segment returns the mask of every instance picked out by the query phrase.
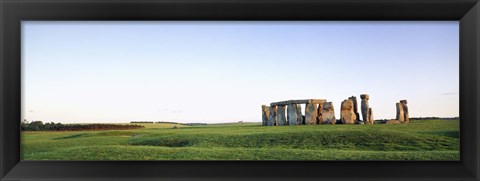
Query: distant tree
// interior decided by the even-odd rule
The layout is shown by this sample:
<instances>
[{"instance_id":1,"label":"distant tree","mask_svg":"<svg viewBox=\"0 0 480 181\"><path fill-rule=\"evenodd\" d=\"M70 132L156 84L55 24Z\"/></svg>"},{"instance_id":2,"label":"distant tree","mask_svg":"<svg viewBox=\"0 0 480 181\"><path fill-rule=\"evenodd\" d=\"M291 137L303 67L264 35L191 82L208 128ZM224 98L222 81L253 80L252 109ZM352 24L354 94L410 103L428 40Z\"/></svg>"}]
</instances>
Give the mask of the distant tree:
<instances>
[{"instance_id":1,"label":"distant tree","mask_svg":"<svg viewBox=\"0 0 480 181\"><path fill-rule=\"evenodd\" d=\"M43 125L43 129L48 130L50 130L52 126L51 125L50 123L46 123Z\"/></svg>"},{"instance_id":2,"label":"distant tree","mask_svg":"<svg viewBox=\"0 0 480 181\"><path fill-rule=\"evenodd\" d=\"M60 124L62 123L58 123L55 125L56 129L56 130L60 130L63 129L64 125Z\"/></svg>"},{"instance_id":3,"label":"distant tree","mask_svg":"<svg viewBox=\"0 0 480 181\"><path fill-rule=\"evenodd\" d=\"M42 121L34 121L29 124L30 130L35 131L44 130L44 126Z\"/></svg>"},{"instance_id":4,"label":"distant tree","mask_svg":"<svg viewBox=\"0 0 480 181\"><path fill-rule=\"evenodd\" d=\"M23 131L28 130L29 123L28 122L25 118L21 123L21 130Z\"/></svg>"},{"instance_id":5,"label":"distant tree","mask_svg":"<svg viewBox=\"0 0 480 181\"><path fill-rule=\"evenodd\" d=\"M20 130L24 131L28 129L28 122L25 118L20 124Z\"/></svg>"}]
</instances>

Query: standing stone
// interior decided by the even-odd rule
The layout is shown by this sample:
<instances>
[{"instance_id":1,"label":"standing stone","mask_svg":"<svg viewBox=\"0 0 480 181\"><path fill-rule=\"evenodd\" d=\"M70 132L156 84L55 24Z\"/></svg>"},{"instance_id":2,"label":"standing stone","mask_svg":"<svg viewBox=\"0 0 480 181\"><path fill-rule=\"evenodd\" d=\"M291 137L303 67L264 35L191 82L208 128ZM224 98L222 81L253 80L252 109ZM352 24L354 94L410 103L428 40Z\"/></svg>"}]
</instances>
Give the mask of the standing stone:
<instances>
[{"instance_id":1,"label":"standing stone","mask_svg":"<svg viewBox=\"0 0 480 181\"><path fill-rule=\"evenodd\" d=\"M317 116L316 121L318 124L323 124L323 116L322 118L323 112L323 103L319 103L321 104L318 104L317 112Z\"/></svg>"},{"instance_id":2,"label":"standing stone","mask_svg":"<svg viewBox=\"0 0 480 181\"><path fill-rule=\"evenodd\" d=\"M307 103L306 105L305 112L305 124L316 124L317 115L317 111L316 104L311 103Z\"/></svg>"},{"instance_id":3,"label":"standing stone","mask_svg":"<svg viewBox=\"0 0 480 181\"><path fill-rule=\"evenodd\" d=\"M278 106L277 107L277 125L280 126L286 125L288 124L286 118L285 109L285 105L280 105Z\"/></svg>"},{"instance_id":4,"label":"standing stone","mask_svg":"<svg viewBox=\"0 0 480 181\"><path fill-rule=\"evenodd\" d=\"M268 124L268 126L272 126L276 125L277 119L277 107L275 106L270 106L269 111L269 118L267 126Z\"/></svg>"},{"instance_id":5,"label":"standing stone","mask_svg":"<svg viewBox=\"0 0 480 181\"><path fill-rule=\"evenodd\" d=\"M407 103L407 100L402 100L399 102L403 105L402 106L404 113L404 121L405 123L409 123L409 115Z\"/></svg>"},{"instance_id":6,"label":"standing stone","mask_svg":"<svg viewBox=\"0 0 480 181\"><path fill-rule=\"evenodd\" d=\"M405 121L404 118L404 111L401 103L396 103L396 120L397 120L401 123L403 123Z\"/></svg>"},{"instance_id":7,"label":"standing stone","mask_svg":"<svg viewBox=\"0 0 480 181\"><path fill-rule=\"evenodd\" d=\"M267 126L268 125L269 115L269 111L270 107L265 105L262 105L262 124L263 126Z\"/></svg>"},{"instance_id":8,"label":"standing stone","mask_svg":"<svg viewBox=\"0 0 480 181\"><path fill-rule=\"evenodd\" d=\"M358 111L358 105L357 98L355 96L352 96L348 98L353 101L354 110L353 110L355 114L356 118L356 122L359 123L360 121L360 115Z\"/></svg>"},{"instance_id":9,"label":"standing stone","mask_svg":"<svg viewBox=\"0 0 480 181\"><path fill-rule=\"evenodd\" d=\"M298 121L298 113L297 108L298 110L298 105L296 104L289 104L287 108L287 115L288 125L296 125Z\"/></svg>"},{"instance_id":10,"label":"standing stone","mask_svg":"<svg viewBox=\"0 0 480 181\"><path fill-rule=\"evenodd\" d=\"M297 112L297 123L295 124L299 125L302 125L303 123L303 116L301 106L298 104L296 104L297 108L296 110Z\"/></svg>"},{"instance_id":11,"label":"standing stone","mask_svg":"<svg viewBox=\"0 0 480 181\"><path fill-rule=\"evenodd\" d=\"M362 100L361 103L361 109L362 115L362 119L365 124L369 124L367 123L368 119L368 111L369 105L368 101L369 99L369 95L367 94L361 94L360 96Z\"/></svg>"},{"instance_id":12,"label":"standing stone","mask_svg":"<svg viewBox=\"0 0 480 181\"><path fill-rule=\"evenodd\" d=\"M322 114L323 124L335 124L336 122L334 111L334 107L332 102L324 102L322 108L323 106Z\"/></svg>"},{"instance_id":13,"label":"standing stone","mask_svg":"<svg viewBox=\"0 0 480 181\"><path fill-rule=\"evenodd\" d=\"M341 106L341 118L340 118L342 123L345 124L354 124L356 121L356 116L354 110L354 104L352 100L351 99L347 99L347 100L342 101Z\"/></svg>"},{"instance_id":14,"label":"standing stone","mask_svg":"<svg viewBox=\"0 0 480 181\"><path fill-rule=\"evenodd\" d=\"M368 119L366 120L368 120L367 124L374 124L374 119L372 109L373 108L369 107L368 112Z\"/></svg>"}]
</instances>

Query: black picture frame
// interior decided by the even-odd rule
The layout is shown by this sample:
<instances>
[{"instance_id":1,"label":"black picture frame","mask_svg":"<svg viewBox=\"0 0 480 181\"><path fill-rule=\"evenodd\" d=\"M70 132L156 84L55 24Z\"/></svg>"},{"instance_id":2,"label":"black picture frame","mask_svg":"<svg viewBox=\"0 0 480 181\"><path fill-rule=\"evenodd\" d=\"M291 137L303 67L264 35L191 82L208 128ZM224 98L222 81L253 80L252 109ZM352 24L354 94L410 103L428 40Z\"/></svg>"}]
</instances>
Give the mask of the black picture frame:
<instances>
[{"instance_id":1,"label":"black picture frame","mask_svg":"<svg viewBox=\"0 0 480 181\"><path fill-rule=\"evenodd\" d=\"M0 0L0 47L0 180L180 180L437 180L476 181L480 180L479 100L480 40L480 5L477 0L297 0L120 0ZM21 71L21 25L22 20L133 20L138 21L153 20L287 20L460 20L460 138L461 150L460 161L272 161L20 161Z\"/></svg>"}]
</instances>

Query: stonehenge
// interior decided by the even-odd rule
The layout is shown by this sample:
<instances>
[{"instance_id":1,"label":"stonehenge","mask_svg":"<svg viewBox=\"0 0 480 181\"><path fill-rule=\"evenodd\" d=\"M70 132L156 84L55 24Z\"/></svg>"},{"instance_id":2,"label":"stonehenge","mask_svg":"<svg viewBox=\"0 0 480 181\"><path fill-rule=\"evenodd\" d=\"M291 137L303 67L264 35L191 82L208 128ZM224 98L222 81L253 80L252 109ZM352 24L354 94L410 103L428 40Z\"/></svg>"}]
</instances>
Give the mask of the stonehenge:
<instances>
[{"instance_id":1,"label":"stonehenge","mask_svg":"<svg viewBox=\"0 0 480 181\"><path fill-rule=\"evenodd\" d=\"M286 101L274 102L269 105L274 106L283 105L294 104L308 104L306 103L318 104L326 102L326 100L322 99L305 99L301 100L292 100Z\"/></svg>"},{"instance_id":2,"label":"stonehenge","mask_svg":"<svg viewBox=\"0 0 480 181\"><path fill-rule=\"evenodd\" d=\"M323 113L323 104L318 104L317 111L317 116L316 120L318 124L323 124L323 115L322 117Z\"/></svg>"},{"instance_id":3,"label":"stonehenge","mask_svg":"<svg viewBox=\"0 0 480 181\"><path fill-rule=\"evenodd\" d=\"M409 123L409 115L408 111L407 100L401 100L397 103L396 104L396 120L397 120L401 123Z\"/></svg>"},{"instance_id":4,"label":"stonehenge","mask_svg":"<svg viewBox=\"0 0 480 181\"><path fill-rule=\"evenodd\" d=\"M269 115L269 111L270 107L265 105L262 105L262 124L263 126L267 126L268 125Z\"/></svg>"},{"instance_id":5,"label":"stonehenge","mask_svg":"<svg viewBox=\"0 0 480 181\"><path fill-rule=\"evenodd\" d=\"M314 124L319 124L319 120L318 113L322 111L317 109L322 107L326 100L320 99L306 99L304 100L291 100L287 101L275 102L271 103L269 107L265 105L262 106L262 122L266 122L266 126L271 126L278 125L276 126L289 125ZM302 109L300 104L305 104L305 115L302 114ZM287 111L285 115L285 106L287 106ZM331 106L331 110L333 113L333 106ZM268 119L266 118L268 114ZM268 107L268 111L266 110Z\"/></svg>"},{"instance_id":6,"label":"stonehenge","mask_svg":"<svg viewBox=\"0 0 480 181\"><path fill-rule=\"evenodd\" d=\"M299 117L301 117L301 107L299 105L293 104L288 104L287 109L287 115L288 125L297 125L298 123ZM299 110L297 109L300 109L300 114L298 114ZM301 124L301 121L300 122Z\"/></svg>"},{"instance_id":7,"label":"stonehenge","mask_svg":"<svg viewBox=\"0 0 480 181\"><path fill-rule=\"evenodd\" d=\"M280 105L278 106L277 107L277 125L280 126L287 125L285 113L285 105Z\"/></svg>"},{"instance_id":8,"label":"stonehenge","mask_svg":"<svg viewBox=\"0 0 480 181\"><path fill-rule=\"evenodd\" d=\"M368 99L369 101L369 95L367 94L361 94L360 96L362 100L361 102L361 106L362 118L364 124L374 124L374 120L370 118L373 118L372 114L371 116L371 111L370 109Z\"/></svg>"},{"instance_id":9,"label":"stonehenge","mask_svg":"<svg viewBox=\"0 0 480 181\"><path fill-rule=\"evenodd\" d=\"M368 114L368 118L369 124L374 124L374 119L372 109L373 108L369 107Z\"/></svg>"},{"instance_id":10,"label":"stonehenge","mask_svg":"<svg viewBox=\"0 0 480 181\"><path fill-rule=\"evenodd\" d=\"M404 122L404 115L403 108L401 104L402 103L396 103L396 120L397 120L402 123Z\"/></svg>"},{"instance_id":11,"label":"stonehenge","mask_svg":"<svg viewBox=\"0 0 480 181\"><path fill-rule=\"evenodd\" d=\"M305 112L305 123L308 124L317 124L317 108L316 104L310 103L306 103Z\"/></svg>"},{"instance_id":12,"label":"stonehenge","mask_svg":"<svg viewBox=\"0 0 480 181\"><path fill-rule=\"evenodd\" d=\"M296 124L299 125L303 124L304 122L304 118L302 114L301 107L301 106L297 104L293 104L297 107L296 111L297 119Z\"/></svg>"},{"instance_id":13,"label":"stonehenge","mask_svg":"<svg viewBox=\"0 0 480 181\"><path fill-rule=\"evenodd\" d=\"M275 126L277 121L277 117L276 106L270 106L269 111L269 117L268 121L267 126Z\"/></svg>"},{"instance_id":14,"label":"stonehenge","mask_svg":"<svg viewBox=\"0 0 480 181\"><path fill-rule=\"evenodd\" d=\"M325 102L322 107L323 107L322 114L322 123L320 124L335 124L336 122L334 111L334 107L332 102Z\"/></svg>"},{"instance_id":15,"label":"stonehenge","mask_svg":"<svg viewBox=\"0 0 480 181\"><path fill-rule=\"evenodd\" d=\"M336 119L334 110L334 106L332 102L328 102L324 99L311 99L291 100L276 102L272 102L270 106L262 105L262 126L269 126L300 125L336 124L375 124L374 120L373 111L369 104L369 94L360 94L361 104L360 110L362 115L362 120L359 115L357 100L355 96L349 97L341 102L340 109L340 120ZM409 123L409 118L407 100L401 100L396 103L396 119L385 121L379 121L376 123L393 124L398 124ZM301 104L305 104L305 114L302 114Z\"/></svg>"},{"instance_id":16,"label":"stonehenge","mask_svg":"<svg viewBox=\"0 0 480 181\"><path fill-rule=\"evenodd\" d=\"M360 123L361 119L360 121L360 115L358 111L358 109L357 98L354 96L350 96L352 97L347 98L353 101L353 110L355 114L356 118L356 123Z\"/></svg>"},{"instance_id":17,"label":"stonehenge","mask_svg":"<svg viewBox=\"0 0 480 181\"><path fill-rule=\"evenodd\" d=\"M401 100L400 102L402 105L404 116L404 121L405 123L409 123L409 115L408 111L407 100Z\"/></svg>"},{"instance_id":18,"label":"stonehenge","mask_svg":"<svg viewBox=\"0 0 480 181\"><path fill-rule=\"evenodd\" d=\"M354 111L354 103L351 99L347 99L343 101L342 100L341 107L340 118L342 123L345 124L352 124L356 123L357 117L356 119L356 115Z\"/></svg>"},{"instance_id":19,"label":"stonehenge","mask_svg":"<svg viewBox=\"0 0 480 181\"><path fill-rule=\"evenodd\" d=\"M407 100L401 100L395 104L396 106L396 118L392 120L383 120L382 122L386 124L403 124L408 123L410 122L409 117L409 113L407 104Z\"/></svg>"}]
</instances>

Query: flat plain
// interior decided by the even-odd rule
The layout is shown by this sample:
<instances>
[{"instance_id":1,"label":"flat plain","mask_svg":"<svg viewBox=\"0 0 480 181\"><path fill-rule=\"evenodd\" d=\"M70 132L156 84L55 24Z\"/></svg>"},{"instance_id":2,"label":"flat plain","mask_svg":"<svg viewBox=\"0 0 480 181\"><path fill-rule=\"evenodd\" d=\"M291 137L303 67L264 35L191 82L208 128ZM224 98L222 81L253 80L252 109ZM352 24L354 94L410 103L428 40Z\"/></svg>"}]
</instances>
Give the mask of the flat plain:
<instances>
[{"instance_id":1,"label":"flat plain","mask_svg":"<svg viewBox=\"0 0 480 181\"><path fill-rule=\"evenodd\" d=\"M23 160L459 160L459 120L415 120L408 124L401 124L397 125L387 124L359 125L355 124L278 126L262 126L258 123L238 123L189 126L176 124L137 124L145 126L145 129L125 130L90 131L25 131L21 133L21 148Z\"/></svg>"}]
</instances>

